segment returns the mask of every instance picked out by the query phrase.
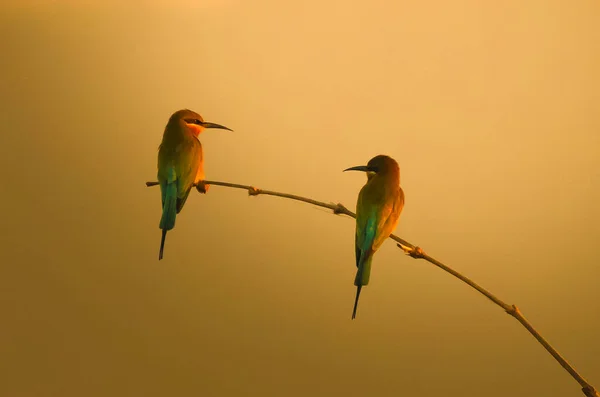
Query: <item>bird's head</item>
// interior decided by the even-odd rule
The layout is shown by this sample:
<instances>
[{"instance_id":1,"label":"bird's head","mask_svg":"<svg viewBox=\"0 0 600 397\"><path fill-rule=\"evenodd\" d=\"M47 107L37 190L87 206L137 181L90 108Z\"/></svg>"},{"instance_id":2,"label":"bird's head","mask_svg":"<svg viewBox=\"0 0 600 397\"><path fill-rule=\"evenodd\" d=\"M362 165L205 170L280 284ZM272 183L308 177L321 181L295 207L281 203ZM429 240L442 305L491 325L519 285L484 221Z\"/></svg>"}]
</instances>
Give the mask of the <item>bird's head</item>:
<instances>
[{"instance_id":1,"label":"bird's head","mask_svg":"<svg viewBox=\"0 0 600 397\"><path fill-rule=\"evenodd\" d=\"M206 128L224 129L226 130L233 131L232 130L224 126L214 123L204 121L202 117L197 113L188 109L184 109L174 113L170 118L182 123L191 131L194 136L197 136Z\"/></svg>"},{"instance_id":2,"label":"bird's head","mask_svg":"<svg viewBox=\"0 0 600 397\"><path fill-rule=\"evenodd\" d=\"M379 155L374 157L368 162L366 166L357 166L346 169L344 171L349 171L353 170L366 172L369 180L376 175L382 175L395 174L399 175L399 167L396 161L390 157L385 155Z\"/></svg>"}]
</instances>

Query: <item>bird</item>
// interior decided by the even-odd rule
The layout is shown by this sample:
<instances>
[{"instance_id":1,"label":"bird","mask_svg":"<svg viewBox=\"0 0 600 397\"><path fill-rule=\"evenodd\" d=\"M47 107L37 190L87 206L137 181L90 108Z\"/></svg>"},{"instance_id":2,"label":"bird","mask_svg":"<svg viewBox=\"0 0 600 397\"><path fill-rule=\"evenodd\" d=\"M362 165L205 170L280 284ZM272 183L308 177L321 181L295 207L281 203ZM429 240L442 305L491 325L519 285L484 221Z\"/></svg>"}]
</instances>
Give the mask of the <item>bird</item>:
<instances>
[{"instance_id":1,"label":"bird","mask_svg":"<svg viewBox=\"0 0 600 397\"><path fill-rule=\"evenodd\" d=\"M359 193L357 203L356 212L355 252L357 269L354 284L357 288L352 316L355 320L361 288L369 283L372 259L375 253L398 225L400 215L404 206L404 193L400 185L400 172L398 164L393 158L385 155L377 155L370 160L366 166L357 166L346 169L343 171L362 171L367 173L367 181Z\"/></svg>"},{"instance_id":2,"label":"bird","mask_svg":"<svg viewBox=\"0 0 600 397\"><path fill-rule=\"evenodd\" d=\"M158 181L160 186L162 201L162 214L159 226L162 232L159 256L160 261L163 257L163 252L167 231L174 229L176 216L182 209L193 186L197 185L197 190L202 193L207 193L208 185L196 184L204 179L204 160L202 146L198 138L199 134L206 128L233 130L221 125L204 121L200 114L188 109L181 109L171 115L164 130L162 141L158 150Z\"/></svg>"}]
</instances>

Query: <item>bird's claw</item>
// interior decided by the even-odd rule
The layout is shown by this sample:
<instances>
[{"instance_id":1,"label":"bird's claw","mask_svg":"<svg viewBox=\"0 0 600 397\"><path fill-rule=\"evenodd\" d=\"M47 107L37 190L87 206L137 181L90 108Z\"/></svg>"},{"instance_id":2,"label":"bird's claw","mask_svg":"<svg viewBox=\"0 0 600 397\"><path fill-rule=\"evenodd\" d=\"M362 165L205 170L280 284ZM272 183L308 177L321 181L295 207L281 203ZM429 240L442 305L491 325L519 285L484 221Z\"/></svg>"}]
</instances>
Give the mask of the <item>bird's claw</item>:
<instances>
[{"instance_id":1,"label":"bird's claw","mask_svg":"<svg viewBox=\"0 0 600 397\"><path fill-rule=\"evenodd\" d=\"M201 181L196 184L196 188L199 193L206 194L208 191L210 186L209 184L205 184L205 183Z\"/></svg>"}]
</instances>

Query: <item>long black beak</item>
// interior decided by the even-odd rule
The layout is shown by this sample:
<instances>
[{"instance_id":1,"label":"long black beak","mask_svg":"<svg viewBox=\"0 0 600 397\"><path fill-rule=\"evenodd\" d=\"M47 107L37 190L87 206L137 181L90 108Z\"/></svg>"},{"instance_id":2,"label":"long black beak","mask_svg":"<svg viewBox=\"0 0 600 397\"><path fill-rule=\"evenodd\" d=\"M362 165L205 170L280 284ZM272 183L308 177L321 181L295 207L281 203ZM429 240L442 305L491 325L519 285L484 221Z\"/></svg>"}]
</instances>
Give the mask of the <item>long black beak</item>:
<instances>
[{"instance_id":1,"label":"long black beak","mask_svg":"<svg viewBox=\"0 0 600 397\"><path fill-rule=\"evenodd\" d=\"M348 168L343 171L343 172L348 171L360 171L367 172L372 170L367 166L353 166L355 167Z\"/></svg>"},{"instance_id":2,"label":"long black beak","mask_svg":"<svg viewBox=\"0 0 600 397\"><path fill-rule=\"evenodd\" d=\"M226 127L215 123L207 122L202 122L201 125L202 126L205 128L222 129L228 130L233 132L234 131Z\"/></svg>"}]
</instances>

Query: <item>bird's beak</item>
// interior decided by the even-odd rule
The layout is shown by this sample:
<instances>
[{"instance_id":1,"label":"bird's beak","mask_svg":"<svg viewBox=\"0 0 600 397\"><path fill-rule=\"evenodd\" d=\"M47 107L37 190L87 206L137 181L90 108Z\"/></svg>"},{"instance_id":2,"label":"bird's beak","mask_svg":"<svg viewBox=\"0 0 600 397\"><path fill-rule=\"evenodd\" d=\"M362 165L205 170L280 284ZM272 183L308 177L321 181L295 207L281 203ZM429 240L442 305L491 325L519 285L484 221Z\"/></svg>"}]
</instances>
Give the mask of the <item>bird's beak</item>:
<instances>
[{"instance_id":1,"label":"bird's beak","mask_svg":"<svg viewBox=\"0 0 600 397\"><path fill-rule=\"evenodd\" d=\"M215 123L207 122L203 122L202 121L201 126L205 128L222 129L228 130L233 132L234 131L226 127Z\"/></svg>"},{"instance_id":2,"label":"bird's beak","mask_svg":"<svg viewBox=\"0 0 600 397\"><path fill-rule=\"evenodd\" d=\"M348 168L343 171L361 171L366 172L373 171L367 166L353 166L355 167Z\"/></svg>"}]
</instances>

